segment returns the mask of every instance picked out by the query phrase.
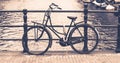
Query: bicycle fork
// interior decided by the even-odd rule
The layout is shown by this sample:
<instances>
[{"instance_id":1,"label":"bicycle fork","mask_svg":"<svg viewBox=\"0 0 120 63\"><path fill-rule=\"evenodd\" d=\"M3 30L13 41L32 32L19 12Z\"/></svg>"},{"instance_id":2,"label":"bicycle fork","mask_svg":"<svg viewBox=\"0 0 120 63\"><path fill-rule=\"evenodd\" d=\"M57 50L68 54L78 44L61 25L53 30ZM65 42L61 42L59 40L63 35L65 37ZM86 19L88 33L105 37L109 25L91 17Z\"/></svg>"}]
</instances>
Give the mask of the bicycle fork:
<instances>
[{"instance_id":1,"label":"bicycle fork","mask_svg":"<svg viewBox=\"0 0 120 63\"><path fill-rule=\"evenodd\" d=\"M40 30L39 28L35 29L34 30L34 40L37 42L42 36L44 32L44 30ZM39 33L40 32L42 33Z\"/></svg>"}]
</instances>

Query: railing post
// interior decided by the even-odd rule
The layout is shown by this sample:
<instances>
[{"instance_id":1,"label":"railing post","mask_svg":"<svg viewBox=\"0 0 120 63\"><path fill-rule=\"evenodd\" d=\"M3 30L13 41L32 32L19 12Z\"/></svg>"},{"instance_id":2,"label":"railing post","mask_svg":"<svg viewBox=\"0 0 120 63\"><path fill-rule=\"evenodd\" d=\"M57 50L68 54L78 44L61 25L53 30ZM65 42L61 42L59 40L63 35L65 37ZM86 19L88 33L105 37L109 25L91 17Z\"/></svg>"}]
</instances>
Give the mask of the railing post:
<instances>
[{"instance_id":1,"label":"railing post","mask_svg":"<svg viewBox=\"0 0 120 63\"><path fill-rule=\"evenodd\" d=\"M120 6L119 4L118 11L118 31L117 38L117 42L116 53L120 53Z\"/></svg>"},{"instance_id":2,"label":"railing post","mask_svg":"<svg viewBox=\"0 0 120 63\"><path fill-rule=\"evenodd\" d=\"M26 31L27 31L27 25L28 27L27 22L27 9L23 9L23 11L24 17L23 15L24 25L23 23L24 27L24 36L22 42L23 45L24 43L23 48L23 52L26 52L27 51L26 46L27 48L26 44L28 40L28 39Z\"/></svg>"},{"instance_id":3,"label":"railing post","mask_svg":"<svg viewBox=\"0 0 120 63\"><path fill-rule=\"evenodd\" d=\"M87 32L88 30L87 29L87 25L85 25L84 28L84 44L83 51L85 54L88 50L88 45L87 47L88 42L87 44L88 40L87 34L88 36ZM89 3L84 3L84 23L87 24L88 12L88 8L87 10L88 4Z\"/></svg>"}]
</instances>

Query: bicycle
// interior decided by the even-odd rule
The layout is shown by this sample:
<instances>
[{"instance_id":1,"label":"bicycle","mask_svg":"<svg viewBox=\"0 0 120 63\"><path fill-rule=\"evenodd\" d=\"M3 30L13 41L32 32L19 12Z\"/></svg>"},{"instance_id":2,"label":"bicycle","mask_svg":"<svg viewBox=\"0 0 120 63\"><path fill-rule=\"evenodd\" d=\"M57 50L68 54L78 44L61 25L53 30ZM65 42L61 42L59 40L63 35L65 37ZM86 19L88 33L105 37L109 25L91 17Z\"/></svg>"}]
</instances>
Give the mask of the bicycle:
<instances>
[{"instance_id":1,"label":"bicycle","mask_svg":"<svg viewBox=\"0 0 120 63\"><path fill-rule=\"evenodd\" d=\"M71 20L70 25L69 23L70 27L69 25L67 32L64 32L62 33L56 30L53 25L51 21L51 11L53 11L55 9L62 9L59 6L54 3L52 3L49 7L47 11L45 12L44 16L43 21L42 23L34 22L33 21L34 26L33 26L29 28L28 28L27 32L24 33L22 39L23 39L22 46L23 44L23 49L29 54L41 55L48 51L49 48L51 48L53 39L51 34L50 31L54 33L58 38L59 44L62 46L71 46L71 48L75 51L80 54L87 54L91 52L96 48L98 43L98 39L99 37L97 32L95 28L92 26L88 24L86 23L88 22L81 22L75 23L75 22L77 18L78 17L74 17L68 16L66 17ZM67 26L63 26L63 31L64 29ZM61 35L64 35L64 37L59 36ZM48 23L49 21L50 25L49 27ZM24 36L27 35L27 38Z\"/></svg>"}]
</instances>

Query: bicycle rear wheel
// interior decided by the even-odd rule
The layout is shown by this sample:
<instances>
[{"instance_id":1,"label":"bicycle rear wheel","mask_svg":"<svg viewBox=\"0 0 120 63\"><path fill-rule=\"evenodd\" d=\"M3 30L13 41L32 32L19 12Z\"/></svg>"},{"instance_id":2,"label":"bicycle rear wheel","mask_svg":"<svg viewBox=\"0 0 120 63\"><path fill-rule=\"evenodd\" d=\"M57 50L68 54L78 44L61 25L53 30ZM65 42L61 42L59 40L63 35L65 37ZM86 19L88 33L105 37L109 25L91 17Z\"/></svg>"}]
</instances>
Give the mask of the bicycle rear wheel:
<instances>
[{"instance_id":1,"label":"bicycle rear wheel","mask_svg":"<svg viewBox=\"0 0 120 63\"><path fill-rule=\"evenodd\" d=\"M23 36L23 40L25 38L25 34L27 33L27 37L28 37L26 42L22 42L24 43L22 44L24 47L25 50L26 48L26 52L30 54L39 55L41 55L45 53L49 48L50 46L51 48L52 43L52 39L50 34L47 29L46 29L42 27L31 27L31 29L30 27L24 35Z\"/></svg>"},{"instance_id":2,"label":"bicycle rear wheel","mask_svg":"<svg viewBox=\"0 0 120 63\"><path fill-rule=\"evenodd\" d=\"M69 40L71 46L73 50L77 52L78 53L82 54L86 54L91 52L97 47L98 41L98 34L94 27L91 26L87 24L80 24L82 25L78 25L74 28L72 30L70 33ZM85 43L86 39L85 41L84 31L84 27L86 26L87 28L87 37L86 35L87 39L87 43ZM81 36L81 34L82 34L82 35ZM86 45L85 46L85 44L86 44Z\"/></svg>"}]
</instances>

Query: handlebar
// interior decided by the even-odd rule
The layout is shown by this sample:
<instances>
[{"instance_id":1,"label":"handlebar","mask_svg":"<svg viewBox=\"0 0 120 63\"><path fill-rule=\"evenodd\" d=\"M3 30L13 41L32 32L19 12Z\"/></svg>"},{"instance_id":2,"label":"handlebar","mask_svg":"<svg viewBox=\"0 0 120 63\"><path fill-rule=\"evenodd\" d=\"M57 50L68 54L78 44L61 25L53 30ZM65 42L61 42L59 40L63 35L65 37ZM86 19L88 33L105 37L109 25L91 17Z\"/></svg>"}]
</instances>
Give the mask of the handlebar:
<instances>
[{"instance_id":1,"label":"handlebar","mask_svg":"<svg viewBox=\"0 0 120 63\"><path fill-rule=\"evenodd\" d=\"M53 3L50 5L59 6L57 4Z\"/></svg>"},{"instance_id":2,"label":"handlebar","mask_svg":"<svg viewBox=\"0 0 120 63\"><path fill-rule=\"evenodd\" d=\"M47 16L47 17L51 15L51 11L53 11L55 9L60 9L61 11L62 7L61 9L57 4L53 3L52 2L49 6L49 7L46 12L45 11L44 17Z\"/></svg>"},{"instance_id":3,"label":"handlebar","mask_svg":"<svg viewBox=\"0 0 120 63\"><path fill-rule=\"evenodd\" d=\"M49 6L50 8L51 9L55 9L56 8L61 10L63 8L60 8L57 4L53 3Z\"/></svg>"}]
</instances>

